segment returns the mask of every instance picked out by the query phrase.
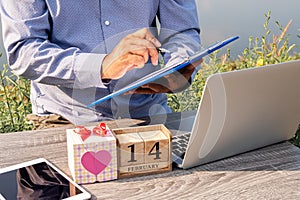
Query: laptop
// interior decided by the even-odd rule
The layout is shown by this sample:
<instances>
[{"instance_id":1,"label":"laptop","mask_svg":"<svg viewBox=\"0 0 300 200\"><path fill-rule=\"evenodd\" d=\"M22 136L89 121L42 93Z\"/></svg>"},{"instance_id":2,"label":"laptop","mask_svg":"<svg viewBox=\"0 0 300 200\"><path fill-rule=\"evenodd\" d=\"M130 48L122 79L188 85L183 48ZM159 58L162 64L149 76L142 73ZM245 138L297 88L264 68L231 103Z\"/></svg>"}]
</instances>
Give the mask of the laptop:
<instances>
[{"instance_id":1,"label":"laptop","mask_svg":"<svg viewBox=\"0 0 300 200\"><path fill-rule=\"evenodd\" d=\"M207 80L200 104L197 111L192 112L165 119L165 126L172 130L176 129L181 133L185 133L173 136L173 148L172 152L173 162L180 168L186 169L218 160L290 139L294 136L300 122L300 60L283 63L228 72L211 75ZM178 144L185 146L182 139L188 137L187 146L184 152L176 152ZM159 123L158 117L152 118L150 124Z\"/></svg>"}]
</instances>

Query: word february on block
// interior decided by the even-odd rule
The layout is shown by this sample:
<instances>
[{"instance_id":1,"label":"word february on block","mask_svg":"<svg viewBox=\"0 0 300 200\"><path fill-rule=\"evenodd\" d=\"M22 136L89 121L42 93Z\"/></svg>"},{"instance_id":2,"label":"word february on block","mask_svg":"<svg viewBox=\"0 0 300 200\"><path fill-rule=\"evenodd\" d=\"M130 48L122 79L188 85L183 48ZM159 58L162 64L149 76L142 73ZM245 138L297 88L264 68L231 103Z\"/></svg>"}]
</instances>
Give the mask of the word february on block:
<instances>
[{"instance_id":1,"label":"word february on block","mask_svg":"<svg viewBox=\"0 0 300 200\"><path fill-rule=\"evenodd\" d=\"M117 140L118 150L119 176L119 178L129 177L137 175L142 175L154 173L158 173L170 171L172 170L171 143L171 132L163 125L151 125L149 126L130 128L114 129L112 130L116 136Z\"/></svg>"},{"instance_id":2,"label":"word february on block","mask_svg":"<svg viewBox=\"0 0 300 200\"><path fill-rule=\"evenodd\" d=\"M67 129L68 162L69 167L72 175L75 182L81 184L107 181L117 179L118 173L117 156L117 152L116 139L113 133L102 123L98 124L100 125L94 127L90 127L78 126L73 129Z\"/></svg>"}]
</instances>

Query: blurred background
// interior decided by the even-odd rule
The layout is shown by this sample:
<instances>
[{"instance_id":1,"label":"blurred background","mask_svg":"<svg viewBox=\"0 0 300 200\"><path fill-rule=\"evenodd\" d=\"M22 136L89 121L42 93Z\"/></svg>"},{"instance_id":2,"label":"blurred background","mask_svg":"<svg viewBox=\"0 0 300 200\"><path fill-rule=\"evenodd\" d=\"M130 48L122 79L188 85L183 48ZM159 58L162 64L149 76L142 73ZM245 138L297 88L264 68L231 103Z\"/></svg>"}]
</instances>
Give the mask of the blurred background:
<instances>
[{"instance_id":1,"label":"blurred background","mask_svg":"<svg viewBox=\"0 0 300 200\"><path fill-rule=\"evenodd\" d=\"M288 31L288 37L291 44L295 44L299 47L294 49L300 52L300 38L296 37L300 34L300 14L299 10L300 4L300 0L284 0L286 1L278 0L267 1L255 0L228 0L224 1L218 0L196 0L198 9L198 13L201 29L201 37L203 46L206 47L218 40L220 40L235 35L239 35L240 39L229 46L233 55L241 54L242 50L248 47L248 39L250 36L257 37L261 37L265 32L263 25L265 22L265 15L271 10L271 18L269 23L269 27L271 31L271 35L280 35L281 32L275 22L278 21L284 28L291 19L292 23Z\"/></svg>"},{"instance_id":2,"label":"blurred background","mask_svg":"<svg viewBox=\"0 0 300 200\"><path fill-rule=\"evenodd\" d=\"M300 14L299 10L300 4L300 0L274 0L270 1L252 0L228 0L224 1L220 0L196 0L198 9L198 13L201 29L202 46L206 47L217 41L221 40L234 35L239 35L240 39L232 44L230 46L232 56L241 54L242 50L248 46L248 39L250 36L257 37L261 37L265 33L263 26L265 19L264 14L271 10L271 17L270 24L271 34L277 35L281 33L275 23L276 20L284 27L292 19L292 23L288 31L290 40L290 44L295 44L299 47L294 49L300 52L299 45L300 47L300 38L296 37L300 34ZM2 38L0 38L0 51L3 55L0 59L0 71L2 68L3 64L7 63L5 53L3 46Z\"/></svg>"}]
</instances>

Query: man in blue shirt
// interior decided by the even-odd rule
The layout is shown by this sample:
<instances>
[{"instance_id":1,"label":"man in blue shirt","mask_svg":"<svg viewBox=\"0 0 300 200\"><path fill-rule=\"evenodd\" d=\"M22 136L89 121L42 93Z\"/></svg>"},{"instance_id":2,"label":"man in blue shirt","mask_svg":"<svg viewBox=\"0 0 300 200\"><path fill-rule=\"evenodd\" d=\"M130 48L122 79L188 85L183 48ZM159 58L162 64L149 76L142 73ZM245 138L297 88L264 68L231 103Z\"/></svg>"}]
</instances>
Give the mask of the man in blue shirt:
<instances>
[{"instance_id":1,"label":"man in blue shirt","mask_svg":"<svg viewBox=\"0 0 300 200\"><path fill-rule=\"evenodd\" d=\"M163 47L173 53L167 56L168 63L173 63L199 50L200 46L199 30L195 0L113 0L109 1L97 0L82 1L60 0L37 0L15 1L0 0L0 8L3 31L4 44L10 66L16 74L21 75L31 80L31 92L32 112L38 115L54 113L62 116L75 124L79 124L111 118L127 117L134 118L156 114L162 114L172 112L167 103L166 93L185 89L195 70L195 66L190 66L181 71L181 74L173 74L160 80L159 83L148 84L127 95L122 95L99 105L92 109L87 109L86 105L137 79L150 73L157 69L158 57L157 47Z\"/></svg>"}]
</instances>

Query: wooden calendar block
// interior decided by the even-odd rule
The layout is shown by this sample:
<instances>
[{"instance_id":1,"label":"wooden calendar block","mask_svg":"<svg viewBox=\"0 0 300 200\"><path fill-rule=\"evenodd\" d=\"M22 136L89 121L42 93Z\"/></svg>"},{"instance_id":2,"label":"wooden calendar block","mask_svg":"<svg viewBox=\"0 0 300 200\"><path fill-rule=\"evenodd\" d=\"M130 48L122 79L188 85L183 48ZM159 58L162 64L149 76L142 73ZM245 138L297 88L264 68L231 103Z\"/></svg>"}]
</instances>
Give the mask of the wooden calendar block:
<instances>
[{"instance_id":1,"label":"wooden calendar block","mask_svg":"<svg viewBox=\"0 0 300 200\"><path fill-rule=\"evenodd\" d=\"M169 139L161 130L157 130L155 131L143 132L145 133L140 135L143 139L145 144L145 150L146 154L147 152L149 153L144 156L145 158L145 163L162 162L168 162L169 160Z\"/></svg>"},{"instance_id":2,"label":"wooden calendar block","mask_svg":"<svg viewBox=\"0 0 300 200\"><path fill-rule=\"evenodd\" d=\"M119 174L119 178L129 177L139 175L143 175L155 173L167 172L172 170L171 150L171 132L163 125L150 125L152 126L147 126L131 128L115 129L112 130L116 136L117 140L118 152L118 160L119 166L118 170Z\"/></svg>"},{"instance_id":3,"label":"wooden calendar block","mask_svg":"<svg viewBox=\"0 0 300 200\"><path fill-rule=\"evenodd\" d=\"M121 167L134 165L144 163L144 142L143 140L138 133L130 133L126 134L120 134L116 136L118 141L119 147L119 166Z\"/></svg>"}]
</instances>

